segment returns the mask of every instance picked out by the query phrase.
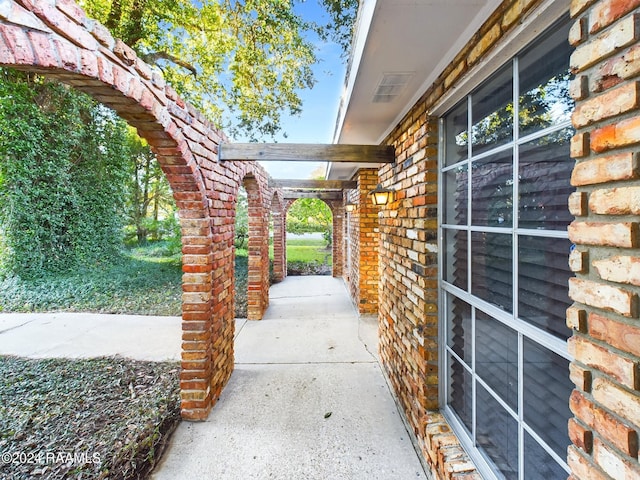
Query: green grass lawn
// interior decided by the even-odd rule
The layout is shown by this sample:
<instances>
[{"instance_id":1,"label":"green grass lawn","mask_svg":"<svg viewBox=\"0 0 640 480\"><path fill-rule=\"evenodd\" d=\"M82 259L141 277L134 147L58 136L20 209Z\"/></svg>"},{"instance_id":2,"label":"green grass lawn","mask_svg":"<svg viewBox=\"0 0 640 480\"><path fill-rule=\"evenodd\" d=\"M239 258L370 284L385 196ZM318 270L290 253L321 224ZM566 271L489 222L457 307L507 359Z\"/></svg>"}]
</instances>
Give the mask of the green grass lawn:
<instances>
[{"instance_id":1,"label":"green grass lawn","mask_svg":"<svg viewBox=\"0 0 640 480\"><path fill-rule=\"evenodd\" d=\"M315 263L327 265L332 265L332 252L331 248L327 249L326 242L322 239L303 239L296 238L287 241L287 261L298 263ZM270 258L273 258L273 246L270 246Z\"/></svg>"},{"instance_id":2,"label":"green grass lawn","mask_svg":"<svg viewBox=\"0 0 640 480\"><path fill-rule=\"evenodd\" d=\"M332 259L332 250L326 248L326 242L321 239L292 239L287 242L287 262L314 262L327 265L331 265Z\"/></svg>"},{"instance_id":3,"label":"green grass lawn","mask_svg":"<svg viewBox=\"0 0 640 480\"><path fill-rule=\"evenodd\" d=\"M320 264L331 265L332 259L332 252L331 248L327 248L326 242L322 239L300 238L296 238L287 240L287 261L298 263L316 263ZM244 249L236 249L236 256L246 257L248 252ZM273 246L270 244L269 255L272 260L274 255Z\"/></svg>"}]
</instances>

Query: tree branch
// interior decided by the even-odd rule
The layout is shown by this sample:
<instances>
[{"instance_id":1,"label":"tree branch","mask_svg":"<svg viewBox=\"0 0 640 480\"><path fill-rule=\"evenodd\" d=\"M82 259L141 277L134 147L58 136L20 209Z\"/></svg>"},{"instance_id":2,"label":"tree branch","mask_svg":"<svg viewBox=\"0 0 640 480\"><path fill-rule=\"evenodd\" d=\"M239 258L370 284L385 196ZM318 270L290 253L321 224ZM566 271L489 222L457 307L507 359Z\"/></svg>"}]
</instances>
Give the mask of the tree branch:
<instances>
[{"instance_id":1,"label":"tree branch","mask_svg":"<svg viewBox=\"0 0 640 480\"><path fill-rule=\"evenodd\" d=\"M163 51L159 52L154 52L146 54L140 56L144 61L151 64L155 64L159 60L166 60L179 66L187 70L195 77L197 77L197 71L195 67L186 61L182 60L167 52Z\"/></svg>"}]
</instances>

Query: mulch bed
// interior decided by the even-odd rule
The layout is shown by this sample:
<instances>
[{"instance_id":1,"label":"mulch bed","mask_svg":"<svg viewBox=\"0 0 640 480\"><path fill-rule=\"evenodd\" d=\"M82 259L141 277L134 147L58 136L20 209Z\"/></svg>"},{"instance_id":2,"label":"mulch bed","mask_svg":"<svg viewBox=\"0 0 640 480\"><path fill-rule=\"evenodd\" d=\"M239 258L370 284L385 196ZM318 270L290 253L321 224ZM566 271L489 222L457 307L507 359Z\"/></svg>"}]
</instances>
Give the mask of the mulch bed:
<instances>
[{"instance_id":1,"label":"mulch bed","mask_svg":"<svg viewBox=\"0 0 640 480\"><path fill-rule=\"evenodd\" d=\"M180 421L179 362L153 362L137 361L116 357L75 360L63 359L29 359L0 355L0 478L13 480L74 478L81 479L144 479L159 460L168 438Z\"/></svg>"}]
</instances>

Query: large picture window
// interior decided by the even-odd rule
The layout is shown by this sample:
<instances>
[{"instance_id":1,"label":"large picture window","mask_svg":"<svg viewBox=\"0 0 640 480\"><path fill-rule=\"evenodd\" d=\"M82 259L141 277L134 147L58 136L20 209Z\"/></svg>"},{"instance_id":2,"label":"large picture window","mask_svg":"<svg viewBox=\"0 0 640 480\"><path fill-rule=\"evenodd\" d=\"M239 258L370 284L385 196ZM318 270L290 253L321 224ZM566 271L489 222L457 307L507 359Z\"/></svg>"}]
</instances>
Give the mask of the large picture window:
<instances>
[{"instance_id":1,"label":"large picture window","mask_svg":"<svg viewBox=\"0 0 640 480\"><path fill-rule=\"evenodd\" d=\"M569 254L572 247L566 229L572 219L567 206L571 191L570 177L574 162L570 157L569 144L573 132L570 120L573 103L568 93L570 48L567 41L569 22L565 21L546 32L462 100L442 118L441 165L442 202L441 209L443 325L445 413L484 474L513 480L562 479L567 478L566 450L570 442L567 431L569 397L573 386L569 379L569 357L566 344L570 331L565 324L565 312L568 305Z\"/></svg>"}]
</instances>

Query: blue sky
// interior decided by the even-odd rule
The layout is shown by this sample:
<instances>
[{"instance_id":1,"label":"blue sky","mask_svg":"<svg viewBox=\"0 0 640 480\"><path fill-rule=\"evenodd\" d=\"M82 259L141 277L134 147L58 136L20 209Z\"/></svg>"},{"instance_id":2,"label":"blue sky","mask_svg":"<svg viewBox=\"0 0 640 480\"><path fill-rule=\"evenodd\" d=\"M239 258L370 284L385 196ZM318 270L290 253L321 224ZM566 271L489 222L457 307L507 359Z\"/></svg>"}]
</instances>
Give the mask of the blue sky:
<instances>
[{"instance_id":1,"label":"blue sky","mask_svg":"<svg viewBox=\"0 0 640 480\"><path fill-rule=\"evenodd\" d=\"M312 89L299 92L303 101L302 112L298 117L283 116L283 129L287 134L286 139L282 134L277 136L275 140L280 143L331 143L344 81L345 67L341 59L341 48L336 44L320 42L316 39L318 63L313 69L316 80L316 85ZM308 179L312 171L325 164L305 162L261 162L273 178L282 179ZM296 10L306 19L311 20L320 18L324 13L323 8L317 4L317 0L309 0L296 6Z\"/></svg>"}]
</instances>

